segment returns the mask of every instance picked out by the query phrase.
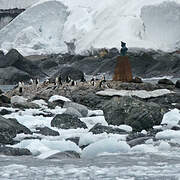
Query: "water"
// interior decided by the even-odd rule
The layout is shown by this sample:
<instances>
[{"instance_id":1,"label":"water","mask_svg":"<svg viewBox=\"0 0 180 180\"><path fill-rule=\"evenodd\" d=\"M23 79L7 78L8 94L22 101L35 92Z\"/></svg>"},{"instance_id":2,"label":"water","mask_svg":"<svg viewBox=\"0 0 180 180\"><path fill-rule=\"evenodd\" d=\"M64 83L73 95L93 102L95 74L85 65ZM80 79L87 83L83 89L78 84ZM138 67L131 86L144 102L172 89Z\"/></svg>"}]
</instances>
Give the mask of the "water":
<instances>
[{"instance_id":1,"label":"water","mask_svg":"<svg viewBox=\"0 0 180 180\"><path fill-rule=\"evenodd\" d=\"M17 85L0 85L0 89L4 92L6 92L11 90Z\"/></svg>"},{"instance_id":2,"label":"water","mask_svg":"<svg viewBox=\"0 0 180 180\"><path fill-rule=\"evenodd\" d=\"M27 180L32 180L36 179L41 180L58 180L56 179L63 180L122 180L126 179L131 180L176 180L180 179L180 158L171 152L171 155L163 154L157 155L159 154L123 154L100 156L96 158L92 159L83 159L55 160L39 160L35 158L29 157L0 157L0 179Z\"/></svg>"}]
</instances>

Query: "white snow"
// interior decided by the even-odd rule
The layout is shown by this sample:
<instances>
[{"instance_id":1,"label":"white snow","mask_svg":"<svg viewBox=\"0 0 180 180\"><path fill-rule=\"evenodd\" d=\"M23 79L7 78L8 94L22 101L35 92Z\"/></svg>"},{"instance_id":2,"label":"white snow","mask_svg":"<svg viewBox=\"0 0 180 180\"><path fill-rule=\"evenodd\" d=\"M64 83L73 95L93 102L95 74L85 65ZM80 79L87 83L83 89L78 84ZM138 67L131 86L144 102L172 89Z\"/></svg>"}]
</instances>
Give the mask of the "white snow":
<instances>
[{"instance_id":1,"label":"white snow","mask_svg":"<svg viewBox=\"0 0 180 180\"><path fill-rule=\"evenodd\" d=\"M133 152L135 152L138 153L136 152L143 153L154 153L158 152L158 149L151 144L140 144L142 145L137 145L131 148L132 153Z\"/></svg>"},{"instance_id":2,"label":"white snow","mask_svg":"<svg viewBox=\"0 0 180 180\"><path fill-rule=\"evenodd\" d=\"M105 91L100 91L96 93L97 95L106 96L134 96L144 99L154 97L162 96L166 94L173 93L174 93L174 92L167 89L158 89L153 91L139 90L123 90L107 89L103 90Z\"/></svg>"},{"instance_id":3,"label":"white snow","mask_svg":"<svg viewBox=\"0 0 180 180\"><path fill-rule=\"evenodd\" d=\"M84 149L82 152L82 153L81 157L84 158L93 158L98 155L106 152L109 153L126 153L130 151L130 147L126 142L122 141L117 141L117 139L113 138L106 138L108 139L104 139L92 144L91 144L85 148Z\"/></svg>"},{"instance_id":4,"label":"white snow","mask_svg":"<svg viewBox=\"0 0 180 180\"><path fill-rule=\"evenodd\" d=\"M174 109L170 111L165 114L164 115L162 121L161 125L162 124L166 124L170 127L175 126L177 126L180 121L180 110L176 109Z\"/></svg>"},{"instance_id":5,"label":"white snow","mask_svg":"<svg viewBox=\"0 0 180 180\"><path fill-rule=\"evenodd\" d=\"M34 4L21 14L8 25L0 31L0 44L2 49L7 50L13 47L16 48L25 55L32 54L38 54L54 52L62 52L66 51L66 47L63 41L69 41L73 39L77 39L77 52L81 52L92 47L98 48L107 47L120 47L120 41L126 41L128 47L138 47L158 49L167 51L174 50L180 46L180 33L178 30L180 26L179 22L180 16L179 12L180 6L180 0L153 0L149 1L141 0L100 0L102 1L92 0L41 0L40 3L35 4L35 0L31 1L0 0L0 7L13 7L18 6L26 7L32 4ZM25 41L22 41L22 37L25 37Z\"/></svg>"},{"instance_id":6,"label":"white snow","mask_svg":"<svg viewBox=\"0 0 180 180\"><path fill-rule=\"evenodd\" d=\"M171 147L168 142L162 141L159 146L158 149L160 151L169 151Z\"/></svg>"},{"instance_id":7,"label":"white snow","mask_svg":"<svg viewBox=\"0 0 180 180\"><path fill-rule=\"evenodd\" d=\"M51 102L59 100L64 101L64 102L71 101L71 100L65 97L58 95L54 95L50 97L49 102Z\"/></svg>"}]
</instances>

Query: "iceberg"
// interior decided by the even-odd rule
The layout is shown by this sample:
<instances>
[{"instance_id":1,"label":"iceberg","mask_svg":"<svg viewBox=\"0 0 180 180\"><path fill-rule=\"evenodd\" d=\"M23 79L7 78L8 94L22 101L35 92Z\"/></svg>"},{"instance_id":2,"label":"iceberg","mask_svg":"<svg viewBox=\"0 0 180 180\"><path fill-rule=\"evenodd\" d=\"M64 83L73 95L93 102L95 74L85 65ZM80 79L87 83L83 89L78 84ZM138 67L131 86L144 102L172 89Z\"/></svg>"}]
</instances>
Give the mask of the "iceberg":
<instances>
[{"instance_id":1,"label":"iceberg","mask_svg":"<svg viewBox=\"0 0 180 180\"><path fill-rule=\"evenodd\" d=\"M9 50L11 48L16 48L24 55L54 53L67 51L64 41L70 41L76 38L77 54L93 47L98 48L106 47L108 48L115 47L120 48L120 41L125 41L128 47L134 47L158 49L166 51L173 51L179 48L180 42L180 34L178 30L180 25L179 21L180 17L180 0L153 0L149 1L139 0L103 0L99 1L93 0L43 0L39 1L21 1L23 6L28 8L0 31L0 47L5 50ZM18 6L18 0L16 5L15 0L10 3L10 0L8 0L6 5L10 7ZM24 43L22 42L23 38L21 37L25 37Z\"/></svg>"}]
</instances>

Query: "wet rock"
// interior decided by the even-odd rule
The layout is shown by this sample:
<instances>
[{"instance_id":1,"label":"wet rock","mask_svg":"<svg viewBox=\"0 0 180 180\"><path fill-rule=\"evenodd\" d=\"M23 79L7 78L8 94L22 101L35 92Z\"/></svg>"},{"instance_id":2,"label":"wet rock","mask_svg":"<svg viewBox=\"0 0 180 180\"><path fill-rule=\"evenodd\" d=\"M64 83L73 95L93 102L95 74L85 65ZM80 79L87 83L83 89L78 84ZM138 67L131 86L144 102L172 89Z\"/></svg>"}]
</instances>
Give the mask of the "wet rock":
<instances>
[{"instance_id":1,"label":"wet rock","mask_svg":"<svg viewBox=\"0 0 180 180\"><path fill-rule=\"evenodd\" d=\"M180 88L180 80L176 81L175 87L178 88Z\"/></svg>"},{"instance_id":2,"label":"wet rock","mask_svg":"<svg viewBox=\"0 0 180 180\"><path fill-rule=\"evenodd\" d=\"M0 88L0 94L4 93L3 92Z\"/></svg>"},{"instance_id":3,"label":"wet rock","mask_svg":"<svg viewBox=\"0 0 180 180\"><path fill-rule=\"evenodd\" d=\"M72 129L83 128L87 128L86 124L81 121L79 121L81 120L76 117L78 116L74 116L67 114L59 114L55 116L51 122L51 126L54 127L60 128L63 129Z\"/></svg>"},{"instance_id":4,"label":"wet rock","mask_svg":"<svg viewBox=\"0 0 180 180\"><path fill-rule=\"evenodd\" d=\"M178 126L174 126L170 129L172 130L179 131L180 129L180 127Z\"/></svg>"},{"instance_id":5,"label":"wet rock","mask_svg":"<svg viewBox=\"0 0 180 180\"><path fill-rule=\"evenodd\" d=\"M131 147L142 144L146 144L145 143L147 140L152 138L153 137L149 137L145 136L146 137L141 137L128 141L127 140L127 144L131 145L129 146Z\"/></svg>"},{"instance_id":6,"label":"wet rock","mask_svg":"<svg viewBox=\"0 0 180 180\"><path fill-rule=\"evenodd\" d=\"M77 116L78 118L82 118L82 116L80 112L74 108L70 107L68 107L64 113L65 114L74 115L72 116Z\"/></svg>"},{"instance_id":7,"label":"wet rock","mask_svg":"<svg viewBox=\"0 0 180 180\"><path fill-rule=\"evenodd\" d=\"M13 112L6 109L2 109L0 112L0 115L4 115L11 114Z\"/></svg>"},{"instance_id":8,"label":"wet rock","mask_svg":"<svg viewBox=\"0 0 180 180\"><path fill-rule=\"evenodd\" d=\"M118 125L125 124L130 126L136 131L147 130L151 129L154 125L159 125L161 122L164 114L166 113L167 109L163 108L159 105L155 103L147 103L131 97L113 97L112 99L105 103L103 109L106 121L109 123L107 124Z\"/></svg>"},{"instance_id":9,"label":"wet rock","mask_svg":"<svg viewBox=\"0 0 180 180\"><path fill-rule=\"evenodd\" d=\"M106 126L102 125L99 123L98 123L90 129L89 132L92 132L94 134L100 134L106 132L107 134L111 133L112 134L128 134L128 132L122 129L110 127L111 126Z\"/></svg>"},{"instance_id":10,"label":"wet rock","mask_svg":"<svg viewBox=\"0 0 180 180\"><path fill-rule=\"evenodd\" d=\"M70 107L75 109L84 117L86 117L88 113L88 108L86 106L76 103L67 101L66 103L65 101L63 108L69 108Z\"/></svg>"},{"instance_id":11,"label":"wet rock","mask_svg":"<svg viewBox=\"0 0 180 180\"><path fill-rule=\"evenodd\" d=\"M80 158L80 154L74 151L63 151L65 152L60 152L56 154L50 156L46 159L79 159Z\"/></svg>"},{"instance_id":12,"label":"wet rock","mask_svg":"<svg viewBox=\"0 0 180 180\"><path fill-rule=\"evenodd\" d=\"M5 147L0 147L0 154L1 154L9 156L19 156L28 155L32 155L32 154L28 149L20 148Z\"/></svg>"},{"instance_id":13,"label":"wet rock","mask_svg":"<svg viewBox=\"0 0 180 180\"><path fill-rule=\"evenodd\" d=\"M158 82L158 84L170 85L174 85L174 84L171 80L164 78L166 79L160 79Z\"/></svg>"},{"instance_id":14,"label":"wet rock","mask_svg":"<svg viewBox=\"0 0 180 180\"><path fill-rule=\"evenodd\" d=\"M59 136L60 135L59 132L53 130L47 127L37 127L36 130L38 131L34 132L40 134L47 136Z\"/></svg>"},{"instance_id":15,"label":"wet rock","mask_svg":"<svg viewBox=\"0 0 180 180\"><path fill-rule=\"evenodd\" d=\"M66 141L70 141L76 143L74 144L79 145L79 139L81 138L77 137L70 137L72 138L67 138Z\"/></svg>"},{"instance_id":16,"label":"wet rock","mask_svg":"<svg viewBox=\"0 0 180 180\"><path fill-rule=\"evenodd\" d=\"M13 102L12 107L22 109L22 110L27 109L38 109L41 107L39 105L34 103L29 102L26 102L22 103L14 103Z\"/></svg>"}]
</instances>

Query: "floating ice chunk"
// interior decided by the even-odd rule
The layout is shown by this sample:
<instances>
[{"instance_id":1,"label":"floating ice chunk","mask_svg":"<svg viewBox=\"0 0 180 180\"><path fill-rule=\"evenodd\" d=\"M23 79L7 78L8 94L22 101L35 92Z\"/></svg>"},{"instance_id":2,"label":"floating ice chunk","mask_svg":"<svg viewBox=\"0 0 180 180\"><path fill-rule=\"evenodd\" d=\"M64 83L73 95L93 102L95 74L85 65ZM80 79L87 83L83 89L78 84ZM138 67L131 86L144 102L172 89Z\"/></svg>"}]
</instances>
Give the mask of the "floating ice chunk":
<instances>
[{"instance_id":1,"label":"floating ice chunk","mask_svg":"<svg viewBox=\"0 0 180 180\"><path fill-rule=\"evenodd\" d=\"M180 131L170 130L165 130L161 132L159 132L157 133L155 137L157 138L155 139L180 139Z\"/></svg>"},{"instance_id":2,"label":"floating ice chunk","mask_svg":"<svg viewBox=\"0 0 180 180\"><path fill-rule=\"evenodd\" d=\"M27 99L21 96L15 96L11 97L11 104L18 103L23 103L27 102Z\"/></svg>"},{"instance_id":3,"label":"floating ice chunk","mask_svg":"<svg viewBox=\"0 0 180 180\"><path fill-rule=\"evenodd\" d=\"M80 120L86 124L89 129L93 127L95 124L99 123L105 126L108 126L108 124L105 119L104 116L94 116L96 117L92 117L80 118Z\"/></svg>"},{"instance_id":4,"label":"floating ice chunk","mask_svg":"<svg viewBox=\"0 0 180 180\"><path fill-rule=\"evenodd\" d=\"M71 100L65 97L58 95L53 95L55 96L51 96L49 100L49 102L52 102L58 100L65 101L63 102L71 101Z\"/></svg>"},{"instance_id":5,"label":"floating ice chunk","mask_svg":"<svg viewBox=\"0 0 180 180\"><path fill-rule=\"evenodd\" d=\"M45 159L61 151L55 150L51 150L46 152L45 152L41 154L38 156L36 157L40 159Z\"/></svg>"},{"instance_id":6,"label":"floating ice chunk","mask_svg":"<svg viewBox=\"0 0 180 180\"><path fill-rule=\"evenodd\" d=\"M151 144L140 144L142 145L137 145L131 148L132 153L133 152L146 153L151 152L149 153L153 152L157 152L158 151L156 147L155 147Z\"/></svg>"},{"instance_id":7,"label":"floating ice chunk","mask_svg":"<svg viewBox=\"0 0 180 180\"><path fill-rule=\"evenodd\" d=\"M82 152L82 153L81 157L84 158L92 158L98 155L99 154L106 152L109 153L125 153L130 151L130 146L125 142L121 141L117 141L117 139L113 138L108 138L101 140L95 143L91 144L85 148Z\"/></svg>"},{"instance_id":8,"label":"floating ice chunk","mask_svg":"<svg viewBox=\"0 0 180 180\"><path fill-rule=\"evenodd\" d=\"M171 147L169 143L164 141L162 141L159 146L158 149L160 151L169 151Z\"/></svg>"},{"instance_id":9,"label":"floating ice chunk","mask_svg":"<svg viewBox=\"0 0 180 180\"><path fill-rule=\"evenodd\" d=\"M141 133L145 135L147 135L147 131L146 130L142 130Z\"/></svg>"},{"instance_id":10,"label":"floating ice chunk","mask_svg":"<svg viewBox=\"0 0 180 180\"><path fill-rule=\"evenodd\" d=\"M178 123L179 121L180 123L180 110L176 109L174 109L170 111L165 114L164 115L162 121L161 125L162 124L166 124L172 127L172 126L176 126Z\"/></svg>"}]
</instances>

